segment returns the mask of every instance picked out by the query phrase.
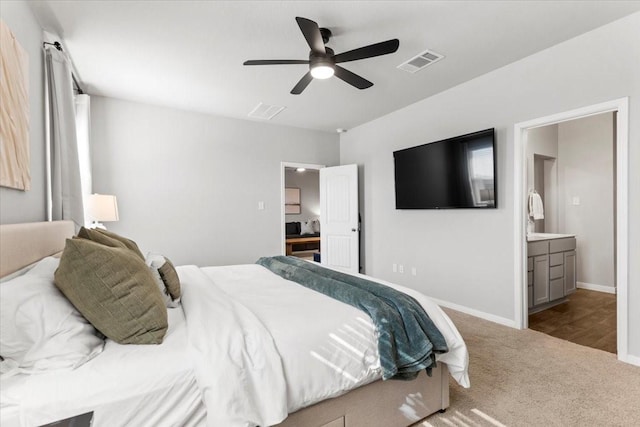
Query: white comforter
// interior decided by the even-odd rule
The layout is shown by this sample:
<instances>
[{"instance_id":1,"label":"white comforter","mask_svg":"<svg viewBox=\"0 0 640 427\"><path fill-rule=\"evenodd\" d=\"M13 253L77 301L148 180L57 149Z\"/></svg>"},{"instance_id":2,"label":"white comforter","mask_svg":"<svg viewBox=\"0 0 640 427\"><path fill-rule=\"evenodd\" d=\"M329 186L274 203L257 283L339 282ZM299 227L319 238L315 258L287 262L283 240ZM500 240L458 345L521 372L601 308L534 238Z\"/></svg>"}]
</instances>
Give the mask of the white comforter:
<instances>
[{"instance_id":1,"label":"white comforter","mask_svg":"<svg viewBox=\"0 0 640 427\"><path fill-rule=\"evenodd\" d=\"M289 413L381 378L375 327L368 316L355 308L277 276L262 266L250 265L199 268L194 266L178 267L183 290L182 298L195 373L207 408L209 425L241 426L272 425L281 422ZM452 322L438 306L422 294L400 286L382 282L414 297L421 303L447 341L450 351L436 358L447 364L452 375L461 385L468 387L468 357L465 344Z\"/></svg>"},{"instance_id":2,"label":"white comforter","mask_svg":"<svg viewBox=\"0 0 640 427\"><path fill-rule=\"evenodd\" d=\"M32 427L50 423L80 414L94 411L93 427L137 426L142 427L170 426L193 427L202 425L206 415L201 403L201 394L185 351L188 346L186 324L181 308L168 310L169 327L162 345L120 345L108 339L102 353L85 364L74 370L53 370L47 373L28 375L0 376L0 427Z\"/></svg>"}]
</instances>

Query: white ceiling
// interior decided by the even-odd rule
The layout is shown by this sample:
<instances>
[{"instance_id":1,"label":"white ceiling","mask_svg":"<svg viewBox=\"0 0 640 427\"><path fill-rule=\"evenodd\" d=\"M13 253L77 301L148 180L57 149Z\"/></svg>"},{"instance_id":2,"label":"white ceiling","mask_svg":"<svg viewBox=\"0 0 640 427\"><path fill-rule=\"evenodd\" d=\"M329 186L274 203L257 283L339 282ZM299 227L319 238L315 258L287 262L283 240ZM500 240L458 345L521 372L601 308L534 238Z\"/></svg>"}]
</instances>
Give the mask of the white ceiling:
<instances>
[{"instance_id":1,"label":"white ceiling","mask_svg":"<svg viewBox=\"0 0 640 427\"><path fill-rule=\"evenodd\" d=\"M32 7L43 27L58 34L71 56L84 89L88 93L243 119L259 102L287 107L271 123L329 131L339 128L349 129L639 10L640 1L256 1L49 1L33 2ZM245 67L242 62L249 59L307 59L309 49L295 21L296 16L306 17L332 30L334 36L328 44L337 53L393 38L400 39L400 48L395 54L342 64L347 68L373 82L375 86L359 91L336 78L312 82L301 95L289 95L290 90L308 69L306 65L261 66ZM396 69L398 65L426 49L445 55L445 59L415 74Z\"/></svg>"}]
</instances>

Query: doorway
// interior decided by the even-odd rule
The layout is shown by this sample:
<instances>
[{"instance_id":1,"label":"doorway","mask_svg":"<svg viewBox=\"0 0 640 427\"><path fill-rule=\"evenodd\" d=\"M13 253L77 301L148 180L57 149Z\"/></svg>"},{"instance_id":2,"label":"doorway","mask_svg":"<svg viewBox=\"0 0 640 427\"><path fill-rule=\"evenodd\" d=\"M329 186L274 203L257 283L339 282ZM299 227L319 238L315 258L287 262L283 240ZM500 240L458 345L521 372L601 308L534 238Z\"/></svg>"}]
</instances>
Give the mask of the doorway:
<instances>
[{"instance_id":1,"label":"doorway","mask_svg":"<svg viewBox=\"0 0 640 427\"><path fill-rule=\"evenodd\" d=\"M313 164L281 162L281 236L282 240L281 249L281 255L293 255L305 259L320 262L320 196L319 171L326 166Z\"/></svg>"},{"instance_id":2,"label":"doorway","mask_svg":"<svg viewBox=\"0 0 640 427\"><path fill-rule=\"evenodd\" d=\"M628 148L628 97L608 102L519 123L514 126L514 182L515 236L514 242L515 264L515 305L516 321L519 328L523 329L528 327L528 317L529 295L527 291L528 278L526 241L526 233L528 213L526 208L529 191L526 173L527 158L525 149L530 131L546 126L553 125L604 113L616 113L615 130L615 201L614 205L615 215L615 249L616 257L614 270L617 295L616 304L617 354L619 360L632 363L627 352L628 340L628 310L627 305L628 283L628 201L626 196L628 187L628 168L626 163ZM573 199L574 204L580 204L579 200Z\"/></svg>"},{"instance_id":3,"label":"doorway","mask_svg":"<svg viewBox=\"0 0 640 427\"><path fill-rule=\"evenodd\" d=\"M528 296L534 295L529 301L529 328L565 340L616 354L615 237L614 195L615 191L615 112L608 112L527 130L525 146L528 160L527 183L531 199L534 191L542 202L534 216L529 212L529 223L534 222L533 233L527 232L528 260ZM541 253L541 245L549 245L548 255Z\"/></svg>"},{"instance_id":4,"label":"doorway","mask_svg":"<svg viewBox=\"0 0 640 427\"><path fill-rule=\"evenodd\" d=\"M354 164L329 167L319 165L285 162L281 162L281 254L287 254L286 205L286 192L285 181L287 168L314 170L319 172L320 218L318 224L320 231L320 248L322 252L318 254L319 260L314 256L314 260L328 267L355 273L360 272L360 249L359 245L360 237L358 183L358 166Z\"/></svg>"}]
</instances>

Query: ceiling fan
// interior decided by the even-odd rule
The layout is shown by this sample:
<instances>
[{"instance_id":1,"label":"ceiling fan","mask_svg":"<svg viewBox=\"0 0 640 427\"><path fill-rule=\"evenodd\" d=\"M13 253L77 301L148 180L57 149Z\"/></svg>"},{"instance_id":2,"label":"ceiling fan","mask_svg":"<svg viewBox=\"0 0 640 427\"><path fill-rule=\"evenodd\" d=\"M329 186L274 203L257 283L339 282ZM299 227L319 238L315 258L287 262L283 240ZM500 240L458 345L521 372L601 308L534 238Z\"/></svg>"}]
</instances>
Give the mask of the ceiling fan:
<instances>
[{"instance_id":1,"label":"ceiling fan","mask_svg":"<svg viewBox=\"0 0 640 427\"><path fill-rule=\"evenodd\" d=\"M244 66L256 65L309 64L309 70L289 93L296 95L301 93L314 78L321 79L327 79L334 75L349 84L359 89L364 89L371 87L373 83L336 64L384 55L396 52L399 46L399 39L393 39L341 53L336 55L332 49L325 46L332 34L328 28L319 28L317 22L301 17L295 17L298 25L311 49L308 60L250 60L243 62Z\"/></svg>"}]
</instances>

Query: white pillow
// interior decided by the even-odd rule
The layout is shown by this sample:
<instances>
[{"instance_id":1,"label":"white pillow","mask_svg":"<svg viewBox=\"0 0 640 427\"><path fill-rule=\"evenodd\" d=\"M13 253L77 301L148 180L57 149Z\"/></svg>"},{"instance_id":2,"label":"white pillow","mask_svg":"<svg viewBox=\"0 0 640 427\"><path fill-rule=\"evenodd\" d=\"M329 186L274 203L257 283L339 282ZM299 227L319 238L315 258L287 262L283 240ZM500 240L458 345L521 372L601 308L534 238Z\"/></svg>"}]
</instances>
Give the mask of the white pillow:
<instances>
[{"instance_id":1,"label":"white pillow","mask_svg":"<svg viewBox=\"0 0 640 427\"><path fill-rule=\"evenodd\" d=\"M104 346L104 340L90 323L85 319L56 287L53 280L54 273L59 263L59 258L47 257L42 260L26 273L0 285L0 355L7 360L2 365L17 367L20 372L35 373L55 369L73 369L83 364L100 353Z\"/></svg>"},{"instance_id":2,"label":"white pillow","mask_svg":"<svg viewBox=\"0 0 640 427\"><path fill-rule=\"evenodd\" d=\"M301 230L300 234L303 235L309 234L313 234L315 233L312 220L306 220L308 221L301 222Z\"/></svg>"},{"instance_id":3,"label":"white pillow","mask_svg":"<svg viewBox=\"0 0 640 427\"><path fill-rule=\"evenodd\" d=\"M320 223L319 219L314 219L313 222L313 229L315 233L320 233Z\"/></svg>"}]
</instances>

